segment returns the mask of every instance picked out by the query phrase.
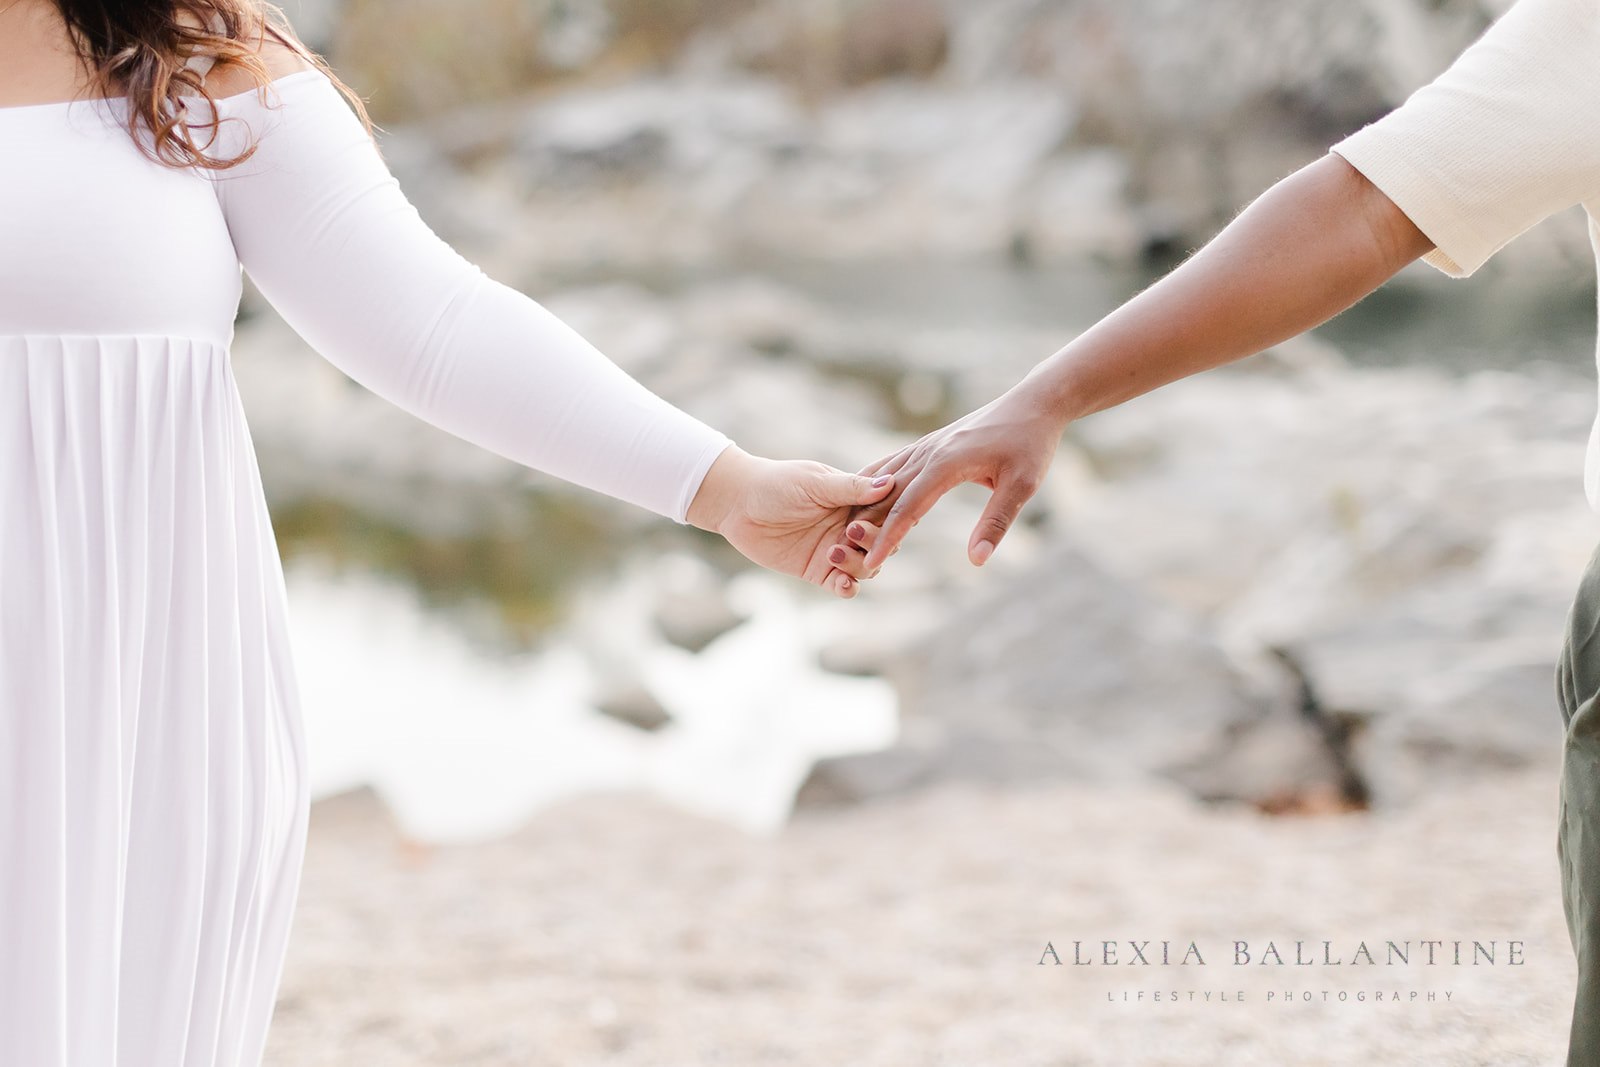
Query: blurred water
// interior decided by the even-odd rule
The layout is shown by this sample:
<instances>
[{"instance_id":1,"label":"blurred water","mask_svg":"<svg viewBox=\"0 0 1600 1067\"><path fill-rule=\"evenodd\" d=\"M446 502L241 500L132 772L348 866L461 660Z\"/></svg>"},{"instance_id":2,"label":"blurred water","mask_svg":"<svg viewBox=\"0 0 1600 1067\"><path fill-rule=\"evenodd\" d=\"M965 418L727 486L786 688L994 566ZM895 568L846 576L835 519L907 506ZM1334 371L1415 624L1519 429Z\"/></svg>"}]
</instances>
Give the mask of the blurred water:
<instances>
[{"instance_id":1,"label":"blurred water","mask_svg":"<svg viewBox=\"0 0 1600 1067\"><path fill-rule=\"evenodd\" d=\"M1585 370L1595 364L1596 299L1588 268L1575 279L1497 277L1488 271L1468 279L1435 278L1432 268L1417 265L1352 308L1311 332L1338 347L1356 366L1433 365L1465 372L1482 369L1520 369L1536 359ZM1057 329L1064 343L1160 277L1160 272L1112 270L1093 265L1045 268L989 264L922 262L838 265L766 260L736 265L734 272L757 273L807 294L842 318L875 323L1005 331L1024 329ZM640 279L666 292L706 280L707 276L680 272L670 276L645 275ZM1049 354L1041 351L1027 357L1034 361Z\"/></svg>"},{"instance_id":2,"label":"blurred water","mask_svg":"<svg viewBox=\"0 0 1600 1067\"><path fill-rule=\"evenodd\" d=\"M894 693L884 681L831 675L817 667L817 650L829 634L832 605L802 596L795 584L752 572L733 580L732 596L749 619L695 654L673 646L644 624L618 633L618 625L644 620L642 571L658 561L638 560L636 572L574 598L571 627L603 626L613 654L625 657L674 721L650 734L605 717L595 709L606 668L558 633L532 651L511 654L473 643L448 616L428 608L416 587L377 573L335 569L316 557L301 556L288 566L292 629L309 746L313 796L321 797L365 784L376 789L407 836L432 842L469 841L506 833L548 804L589 791L639 790L758 834L781 827L815 758L885 747L897 732Z\"/></svg>"}]
</instances>

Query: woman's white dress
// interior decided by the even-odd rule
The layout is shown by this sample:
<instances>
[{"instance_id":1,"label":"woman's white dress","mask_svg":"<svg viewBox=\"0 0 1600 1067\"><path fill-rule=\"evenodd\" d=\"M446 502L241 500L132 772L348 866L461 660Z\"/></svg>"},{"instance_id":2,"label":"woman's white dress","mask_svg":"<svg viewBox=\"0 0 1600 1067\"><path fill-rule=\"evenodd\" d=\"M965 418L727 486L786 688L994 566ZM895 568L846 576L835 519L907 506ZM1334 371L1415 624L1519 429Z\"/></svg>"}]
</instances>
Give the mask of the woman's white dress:
<instances>
[{"instance_id":1,"label":"woman's white dress","mask_svg":"<svg viewBox=\"0 0 1600 1067\"><path fill-rule=\"evenodd\" d=\"M309 809L305 751L289 640L284 579L228 354L244 268L300 335L351 377L428 421L513 459L683 521L691 495L728 439L648 393L530 299L492 281L431 234L405 199L354 116L322 73L308 69L220 103L219 155L256 145L247 163L214 175L159 166L142 154L126 128L126 101L100 100L0 109L0 1065L7 1067L255 1067L262 1055L296 900Z\"/></svg>"}]
</instances>

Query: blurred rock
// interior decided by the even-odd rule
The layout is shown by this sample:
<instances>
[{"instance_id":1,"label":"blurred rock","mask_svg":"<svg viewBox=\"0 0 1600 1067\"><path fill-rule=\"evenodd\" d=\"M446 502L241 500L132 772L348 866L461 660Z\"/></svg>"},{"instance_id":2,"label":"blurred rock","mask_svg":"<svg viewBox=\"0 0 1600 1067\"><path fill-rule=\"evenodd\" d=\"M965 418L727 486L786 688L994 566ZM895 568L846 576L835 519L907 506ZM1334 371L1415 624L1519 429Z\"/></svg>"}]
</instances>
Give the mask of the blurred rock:
<instances>
[{"instance_id":1,"label":"blurred rock","mask_svg":"<svg viewBox=\"0 0 1600 1067\"><path fill-rule=\"evenodd\" d=\"M596 698L595 709L606 716L646 732L654 732L671 723L672 717L649 690L641 684L634 683L620 685L607 692L603 692Z\"/></svg>"},{"instance_id":2,"label":"blurred rock","mask_svg":"<svg viewBox=\"0 0 1600 1067\"><path fill-rule=\"evenodd\" d=\"M563 262L588 254L566 243L577 239L612 263L683 263L759 250L819 260L882 256L885 249L953 256L1005 256L1021 230L1037 227L1039 252L1052 258L1091 255L1129 257L1134 242L1122 198L1125 183L1109 156L1089 154L1046 166L1072 132L1073 110L1065 95L1045 84L1002 85L949 90L888 81L831 99L808 111L781 84L746 80L659 79L606 89L573 91L531 108L508 164L527 201L521 210L540 239L526 248L536 262ZM1075 192L1098 199L1075 206L1099 217L1097 224L1066 223L1063 197Z\"/></svg>"},{"instance_id":3,"label":"blurred rock","mask_svg":"<svg viewBox=\"0 0 1600 1067\"><path fill-rule=\"evenodd\" d=\"M940 576L920 558L923 553L914 552L896 560L874 582L869 596L859 597L828 644L819 651L822 668L840 674L864 676L883 675L944 624L950 609L951 584L940 580Z\"/></svg>"},{"instance_id":4,"label":"blurred rock","mask_svg":"<svg viewBox=\"0 0 1600 1067\"><path fill-rule=\"evenodd\" d=\"M864 797L921 783L954 779L1008 782L1057 777L1105 781L1192 774L1197 766L1210 770L1210 796L1255 800L1335 776L1317 735L1271 694L1251 689L1220 649L1188 618L1100 568L1071 545L1057 544L1030 570L955 607L939 630L900 657L886 672L902 696L903 734L894 751L819 763L813 794Z\"/></svg>"},{"instance_id":5,"label":"blurred rock","mask_svg":"<svg viewBox=\"0 0 1600 1067\"><path fill-rule=\"evenodd\" d=\"M315 51L322 53L332 48L337 28L345 13L345 0L284 0L279 5L302 41Z\"/></svg>"},{"instance_id":6,"label":"blurred rock","mask_svg":"<svg viewBox=\"0 0 1600 1067\"><path fill-rule=\"evenodd\" d=\"M818 795L862 797L950 777L1099 776L1109 767L1168 776L1203 797L1244 797L1269 810L1303 810L1352 785L1381 805L1409 804L1445 776L1465 780L1511 768L1551 765L1561 746L1552 671L1565 611L1600 528L1583 501L1579 480L1593 391L1562 371L1482 372L1458 380L1427 369L1356 370L1317 342L1304 340L1212 375L1180 382L1079 423L1039 497L1067 516L1063 530L1082 551L1056 543L1023 579L950 609L945 629L889 660L905 701L905 730L896 751L833 760L817 768ZM1303 669L1313 715L1299 714L1271 650L1283 649ZM850 667L851 648L841 641L840 665Z\"/></svg>"},{"instance_id":7,"label":"blurred rock","mask_svg":"<svg viewBox=\"0 0 1600 1067\"><path fill-rule=\"evenodd\" d=\"M904 793L916 788L936 784L943 770L923 751L903 746L896 746L883 751L832 757L817 761L796 793L795 807L802 810L833 806L847 806Z\"/></svg>"},{"instance_id":8,"label":"blurred rock","mask_svg":"<svg viewBox=\"0 0 1600 1067\"><path fill-rule=\"evenodd\" d=\"M718 637L744 622L747 616L735 608L729 598L724 578L703 562L675 556L656 571L652 614L656 627L670 643L691 652L699 652Z\"/></svg>"},{"instance_id":9,"label":"blurred rock","mask_svg":"<svg viewBox=\"0 0 1600 1067\"><path fill-rule=\"evenodd\" d=\"M724 281L701 284L686 292L678 312L686 327L696 335L721 346L779 356L815 354L817 338L830 324L829 310L789 288L751 274Z\"/></svg>"},{"instance_id":10,"label":"blurred rock","mask_svg":"<svg viewBox=\"0 0 1600 1067\"><path fill-rule=\"evenodd\" d=\"M1099 560L1207 618L1238 663L1273 645L1293 651L1323 704L1360 713L1368 724L1355 753L1380 803L1405 802L1439 777L1555 759L1561 734L1553 694L1553 668L1565 611L1600 527L1584 503L1578 476L1593 402L1569 376L1482 372L1457 381L1422 369L1345 371L1309 363L1301 374L1261 376L1233 373L1188 380L1082 422L1075 436L1102 477L1076 484L1069 504L1072 531Z\"/></svg>"},{"instance_id":11,"label":"blurred rock","mask_svg":"<svg viewBox=\"0 0 1600 1067\"><path fill-rule=\"evenodd\" d=\"M1399 103L1414 88L1438 73L1487 22L1472 4L1436 5L1417 0L1366 0L1335 6L1300 0L1263 6L1243 0L1198 5L1172 0L1093 0L1072 4L1042 4L1024 0L999 0L981 5L951 4L955 20L949 76L961 85L982 84L1023 76L1058 85L1081 109L1080 133L1089 143L1115 145L1131 163L1132 195L1149 232L1184 249L1200 242L1275 179L1317 156L1334 140Z\"/></svg>"},{"instance_id":12,"label":"blurred rock","mask_svg":"<svg viewBox=\"0 0 1600 1067\"><path fill-rule=\"evenodd\" d=\"M530 111L514 152L531 186L609 182L668 172L675 176L721 170L734 164L730 153L778 154L799 144L802 117L790 93L776 83L748 79L711 82L653 79L609 88L566 93Z\"/></svg>"},{"instance_id":13,"label":"blurred rock","mask_svg":"<svg viewBox=\"0 0 1600 1067\"><path fill-rule=\"evenodd\" d=\"M749 452L784 459L812 458L845 469L855 469L867 458L892 452L895 439L879 429L889 421L887 406L875 390L860 382L826 377L802 362L771 360L750 354L734 366L731 374L706 383L690 407L696 415L723 430Z\"/></svg>"},{"instance_id":14,"label":"blurred rock","mask_svg":"<svg viewBox=\"0 0 1600 1067\"><path fill-rule=\"evenodd\" d=\"M941 69L950 48L950 22L941 0L847 0L837 4L766 4L730 27L722 44L727 63L764 74L775 75L818 93L841 85L852 86L890 77L927 77Z\"/></svg>"},{"instance_id":15,"label":"blurred rock","mask_svg":"<svg viewBox=\"0 0 1600 1067\"><path fill-rule=\"evenodd\" d=\"M1038 167L1033 178L1025 212L1019 214L1013 256L1021 265L1091 259L1112 263L1135 262L1148 236L1131 207L1132 176L1126 156L1108 148L1089 148L1059 156Z\"/></svg>"},{"instance_id":16,"label":"blurred rock","mask_svg":"<svg viewBox=\"0 0 1600 1067\"><path fill-rule=\"evenodd\" d=\"M1175 0L956 3L950 0L706 0L520 4L505 0L307 1L296 11L386 121L430 119L428 136L484 169L509 168L536 240L524 247L540 264L703 262L751 251L829 259L882 256L884 249L945 257L1011 257L1020 263L1170 261L1200 244L1275 180L1322 155L1333 142L1391 109L1443 70L1504 6L1502 0L1361 0L1341 6L1294 0L1265 7L1243 0L1196 6ZM1567 212L1497 256L1489 271L1562 270L1588 262L1587 232L1580 212Z\"/></svg>"}]
</instances>

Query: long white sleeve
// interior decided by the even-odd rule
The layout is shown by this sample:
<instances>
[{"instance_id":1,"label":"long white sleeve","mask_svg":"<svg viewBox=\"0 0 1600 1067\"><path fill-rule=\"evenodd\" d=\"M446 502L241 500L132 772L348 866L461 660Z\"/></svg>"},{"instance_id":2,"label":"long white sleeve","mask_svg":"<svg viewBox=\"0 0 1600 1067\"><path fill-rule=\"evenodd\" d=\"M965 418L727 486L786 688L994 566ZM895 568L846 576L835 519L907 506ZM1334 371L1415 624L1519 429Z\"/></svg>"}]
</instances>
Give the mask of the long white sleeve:
<instances>
[{"instance_id":1,"label":"long white sleeve","mask_svg":"<svg viewBox=\"0 0 1600 1067\"><path fill-rule=\"evenodd\" d=\"M215 151L231 155L253 139L256 154L213 180L240 262L267 299L302 338L349 377L427 422L530 467L684 522L691 499L728 438L649 392L536 301L491 279L432 232L403 193L351 109L321 71L306 70L272 81L264 105L255 91L218 102L222 129Z\"/></svg>"}]
</instances>

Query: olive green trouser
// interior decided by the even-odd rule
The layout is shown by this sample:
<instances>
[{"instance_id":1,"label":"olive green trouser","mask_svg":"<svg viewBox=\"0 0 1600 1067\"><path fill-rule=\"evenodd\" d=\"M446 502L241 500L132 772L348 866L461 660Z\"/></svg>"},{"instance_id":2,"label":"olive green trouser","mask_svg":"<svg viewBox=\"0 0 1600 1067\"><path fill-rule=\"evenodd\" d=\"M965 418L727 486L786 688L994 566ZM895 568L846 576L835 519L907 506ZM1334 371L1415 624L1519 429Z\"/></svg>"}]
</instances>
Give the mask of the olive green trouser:
<instances>
[{"instance_id":1,"label":"olive green trouser","mask_svg":"<svg viewBox=\"0 0 1600 1067\"><path fill-rule=\"evenodd\" d=\"M1587 565L1568 614L1554 682L1566 730L1563 747L1557 849L1565 916L1579 971L1567 1056L1567 1067L1600 1067L1600 549L1598 545Z\"/></svg>"}]
</instances>

